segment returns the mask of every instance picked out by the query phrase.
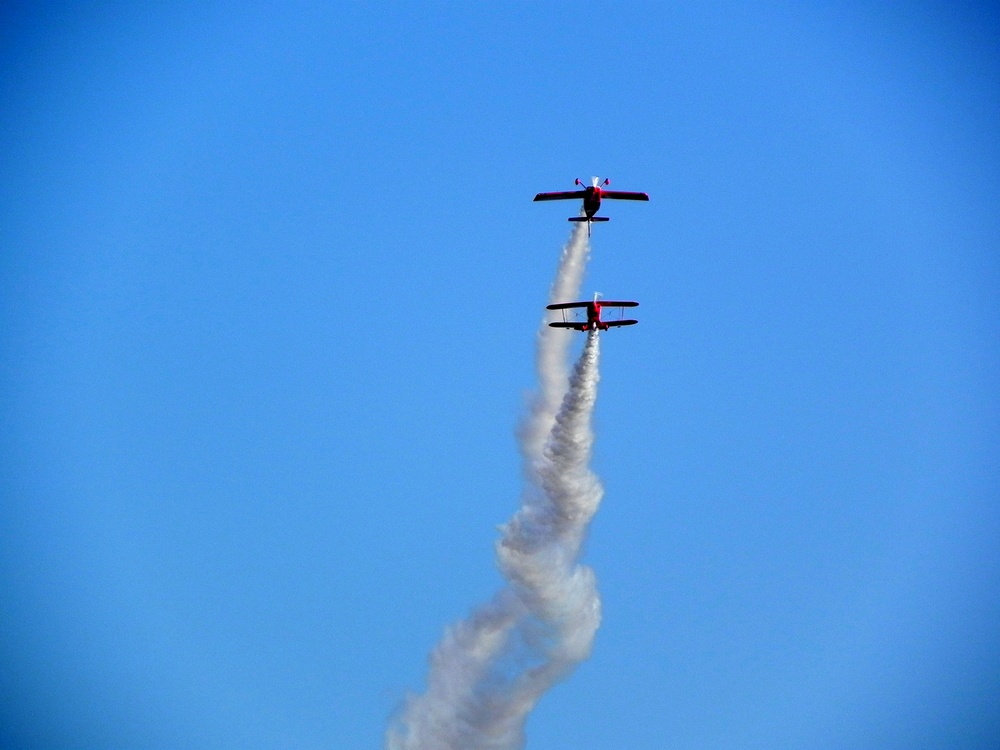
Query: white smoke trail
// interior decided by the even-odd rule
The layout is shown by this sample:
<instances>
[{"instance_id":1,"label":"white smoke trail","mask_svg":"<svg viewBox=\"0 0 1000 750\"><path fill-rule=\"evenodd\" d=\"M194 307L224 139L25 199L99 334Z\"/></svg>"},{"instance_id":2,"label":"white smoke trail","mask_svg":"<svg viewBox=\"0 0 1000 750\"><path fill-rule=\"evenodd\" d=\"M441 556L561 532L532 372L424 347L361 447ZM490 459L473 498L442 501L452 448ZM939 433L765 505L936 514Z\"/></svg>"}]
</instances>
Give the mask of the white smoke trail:
<instances>
[{"instance_id":1,"label":"white smoke trail","mask_svg":"<svg viewBox=\"0 0 1000 750\"><path fill-rule=\"evenodd\" d=\"M568 374L566 360L571 339L565 331L548 327L544 319L537 334L536 367L539 379L539 391L531 407L531 415L519 431L522 451L528 470L543 457L544 446L554 422L555 414L566 391ZM562 250L555 278L549 293L549 303L577 300L590 252L590 246L585 223L579 222L574 224L569 240Z\"/></svg>"},{"instance_id":2,"label":"white smoke trail","mask_svg":"<svg viewBox=\"0 0 1000 750\"><path fill-rule=\"evenodd\" d=\"M536 483L527 489L522 507L505 527L496 548L499 567L534 619L526 622L542 663L524 672L513 686L511 703L522 712L518 718L520 724L543 693L589 655L600 620L600 602L592 569L578 564L583 538L603 496L603 487L588 466L593 443L591 417L596 399L598 378L599 333L590 331L582 354L574 371L544 452L544 460L536 464Z\"/></svg>"},{"instance_id":3,"label":"white smoke trail","mask_svg":"<svg viewBox=\"0 0 1000 750\"><path fill-rule=\"evenodd\" d=\"M543 693L589 655L600 618L600 603L592 570L577 563L588 523L596 511L604 490L588 466L593 440L591 421L598 379L599 336L592 330L570 378L565 363L570 339L566 332L548 328L544 320L538 335L537 364L541 389L521 436L528 483L521 508L504 528L496 547L499 568L510 584L464 621L452 626L431 655L427 688L423 694L410 697L398 721L385 733L387 750L514 750L523 747L525 718ZM578 295L589 250L586 232L577 224L563 252L549 299L565 301Z\"/></svg>"}]
</instances>

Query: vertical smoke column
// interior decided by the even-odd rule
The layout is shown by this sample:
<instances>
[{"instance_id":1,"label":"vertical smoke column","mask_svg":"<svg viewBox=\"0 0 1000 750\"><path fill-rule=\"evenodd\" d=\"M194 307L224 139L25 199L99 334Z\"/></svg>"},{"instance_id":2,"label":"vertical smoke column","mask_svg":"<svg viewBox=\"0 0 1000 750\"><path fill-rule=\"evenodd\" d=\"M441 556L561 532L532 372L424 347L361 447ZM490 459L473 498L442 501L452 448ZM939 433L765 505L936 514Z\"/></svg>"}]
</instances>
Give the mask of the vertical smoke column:
<instances>
[{"instance_id":1,"label":"vertical smoke column","mask_svg":"<svg viewBox=\"0 0 1000 750\"><path fill-rule=\"evenodd\" d=\"M568 372L566 362L572 337L566 336L564 331L548 327L544 319L537 334L536 367L539 380L539 390L530 408L530 416L523 425L519 434L523 454L528 470L543 457L544 446L552 428L556 412L567 389ZM548 302L552 303L578 299L583 278L590 252L589 238L584 223L575 223L568 242L563 248L554 282L551 287Z\"/></svg>"},{"instance_id":2,"label":"vertical smoke column","mask_svg":"<svg viewBox=\"0 0 1000 750\"><path fill-rule=\"evenodd\" d=\"M577 563L586 528L600 501L603 489L587 466L593 441L590 420L597 394L599 337L591 331L571 377L567 375L565 360L572 337L543 324L537 339L540 392L521 435L527 484L521 508L505 527L497 544L498 564L509 584L465 620L450 627L431 655L426 692L409 698L397 722L386 731L386 747L390 750L514 750L523 746L525 719L541 695L589 654L601 614L593 572ZM550 300L577 297L589 250L586 234L577 224L564 250Z\"/></svg>"},{"instance_id":3,"label":"vertical smoke column","mask_svg":"<svg viewBox=\"0 0 1000 750\"><path fill-rule=\"evenodd\" d=\"M590 424L597 393L600 334L591 329L544 448L543 459L534 464L532 484L527 488L521 509L504 528L497 546L498 565L529 614L519 622L518 634L538 661L512 681L505 734L519 739L512 747L523 745L523 727L528 713L543 693L589 656L600 619L600 602L592 569L578 563L584 536L603 496L603 488L589 466L594 437Z\"/></svg>"}]
</instances>

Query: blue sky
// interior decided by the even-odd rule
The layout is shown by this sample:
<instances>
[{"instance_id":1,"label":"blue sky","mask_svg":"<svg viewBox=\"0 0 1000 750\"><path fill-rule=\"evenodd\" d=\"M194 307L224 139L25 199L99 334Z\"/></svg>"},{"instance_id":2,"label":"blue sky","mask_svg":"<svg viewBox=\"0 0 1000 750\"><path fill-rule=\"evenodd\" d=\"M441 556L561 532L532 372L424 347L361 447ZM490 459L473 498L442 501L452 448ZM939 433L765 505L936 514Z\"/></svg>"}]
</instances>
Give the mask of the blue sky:
<instances>
[{"instance_id":1,"label":"blue sky","mask_svg":"<svg viewBox=\"0 0 1000 750\"><path fill-rule=\"evenodd\" d=\"M616 189L648 191L651 203L606 205L610 222L595 227L585 289L638 300L640 325L604 337L594 465L607 490L585 552L599 579L604 617L592 658L542 700L527 724L527 748L994 748L1000 740L1000 525L998 287L1000 232L1000 17L989 4L963 3L568 4L209 3L150 6L9 3L0 13L0 335L2 447L0 538L0 733L4 746L31 748L375 748L407 692L421 690L428 653L445 630L501 586L492 557L498 527L516 510L523 483L515 433L534 383L533 342L573 207L530 202L536 191L571 189L574 177L610 176Z\"/></svg>"}]
</instances>

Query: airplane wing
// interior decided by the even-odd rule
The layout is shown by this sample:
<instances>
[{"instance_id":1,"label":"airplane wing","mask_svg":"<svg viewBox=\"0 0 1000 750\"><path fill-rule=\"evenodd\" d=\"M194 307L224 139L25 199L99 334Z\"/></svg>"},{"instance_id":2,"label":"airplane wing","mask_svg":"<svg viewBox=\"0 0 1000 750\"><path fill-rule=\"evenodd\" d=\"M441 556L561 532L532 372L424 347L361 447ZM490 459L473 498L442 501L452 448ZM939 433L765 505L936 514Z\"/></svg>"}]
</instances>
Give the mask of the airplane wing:
<instances>
[{"instance_id":1,"label":"airplane wing","mask_svg":"<svg viewBox=\"0 0 1000 750\"><path fill-rule=\"evenodd\" d=\"M586 191L567 191L565 192L556 192L540 193L535 196L533 200L536 201L557 200L568 199L581 199L586 195Z\"/></svg>"},{"instance_id":2,"label":"airplane wing","mask_svg":"<svg viewBox=\"0 0 1000 750\"><path fill-rule=\"evenodd\" d=\"M555 328L560 328L573 329L581 331L585 329L586 323L560 322L551 322L548 326Z\"/></svg>"},{"instance_id":3,"label":"airplane wing","mask_svg":"<svg viewBox=\"0 0 1000 750\"><path fill-rule=\"evenodd\" d=\"M589 303L587 302L571 302L567 303L558 303L547 305L545 309L552 310L558 310L574 308L586 308Z\"/></svg>"},{"instance_id":4,"label":"airplane wing","mask_svg":"<svg viewBox=\"0 0 1000 750\"><path fill-rule=\"evenodd\" d=\"M599 302L602 308L611 307L636 307L639 303L632 301L607 301L600 298Z\"/></svg>"},{"instance_id":5,"label":"airplane wing","mask_svg":"<svg viewBox=\"0 0 1000 750\"><path fill-rule=\"evenodd\" d=\"M638 321L633 319L627 319L623 320L617 320L603 321L607 326L612 327L622 326L633 325L638 323Z\"/></svg>"},{"instance_id":6,"label":"airplane wing","mask_svg":"<svg viewBox=\"0 0 1000 750\"><path fill-rule=\"evenodd\" d=\"M601 195L602 199L617 199L626 200L649 201L648 193L640 192L614 191L608 190L602 190Z\"/></svg>"}]
</instances>

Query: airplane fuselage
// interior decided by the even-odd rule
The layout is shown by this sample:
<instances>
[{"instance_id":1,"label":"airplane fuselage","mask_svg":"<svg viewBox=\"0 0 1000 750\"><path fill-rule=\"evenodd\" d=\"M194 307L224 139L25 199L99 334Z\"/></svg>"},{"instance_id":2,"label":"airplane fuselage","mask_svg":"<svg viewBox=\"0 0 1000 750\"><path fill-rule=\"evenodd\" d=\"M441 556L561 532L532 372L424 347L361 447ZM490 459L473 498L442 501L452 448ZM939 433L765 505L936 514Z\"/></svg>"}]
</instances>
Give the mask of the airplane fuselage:
<instances>
[{"instance_id":1,"label":"airplane fuselage","mask_svg":"<svg viewBox=\"0 0 1000 750\"><path fill-rule=\"evenodd\" d=\"M589 186L585 188L585 194L583 197L583 209L588 218L593 217L595 213L600 209L602 196L601 186Z\"/></svg>"},{"instance_id":2,"label":"airplane fuselage","mask_svg":"<svg viewBox=\"0 0 1000 750\"><path fill-rule=\"evenodd\" d=\"M588 302L587 313L587 322L584 331L596 329L608 331L608 325L602 322L601 317L602 306L598 301Z\"/></svg>"}]
</instances>

